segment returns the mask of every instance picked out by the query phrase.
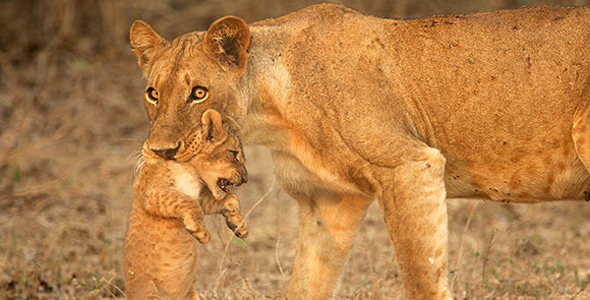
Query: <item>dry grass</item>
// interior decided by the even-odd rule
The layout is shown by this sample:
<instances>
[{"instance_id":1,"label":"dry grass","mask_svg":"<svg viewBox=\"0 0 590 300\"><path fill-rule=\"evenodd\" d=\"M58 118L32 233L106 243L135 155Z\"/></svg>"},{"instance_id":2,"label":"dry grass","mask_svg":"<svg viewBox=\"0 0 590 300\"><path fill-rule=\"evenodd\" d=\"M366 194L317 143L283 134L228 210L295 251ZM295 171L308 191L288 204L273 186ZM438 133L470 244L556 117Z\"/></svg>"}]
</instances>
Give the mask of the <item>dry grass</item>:
<instances>
[{"instance_id":1,"label":"dry grass","mask_svg":"<svg viewBox=\"0 0 590 300\"><path fill-rule=\"evenodd\" d=\"M0 299L115 299L123 297L122 246L127 218L133 198L132 182L133 156L147 132L147 120L141 102L144 81L125 40L131 21L141 18L148 21L168 38L191 30L204 29L217 17L228 14L239 15L250 21L281 14L308 5L311 1L258 1L254 4L244 1L186 1L52 0L0 1L0 170ZM450 225L450 280L458 299L590 299L590 246L590 206L586 203L555 203L530 206L502 205L479 201L453 200L449 202ZM238 191L246 210L253 208L248 218L251 234L246 242L232 238L219 217L208 218L208 225L214 235L211 243L201 247L198 287L203 299L281 299L285 297L293 264L297 206L273 181L267 150L253 147L246 150L251 181ZM403 295L398 268L378 208L373 205L359 230L356 245L344 272L337 299L402 299ZM370 14L392 17L412 17L431 14L458 13L533 5L566 3L558 1L489 0L485 1L370 1L352 0L348 5ZM586 4L580 1L567 4Z\"/></svg>"}]
</instances>

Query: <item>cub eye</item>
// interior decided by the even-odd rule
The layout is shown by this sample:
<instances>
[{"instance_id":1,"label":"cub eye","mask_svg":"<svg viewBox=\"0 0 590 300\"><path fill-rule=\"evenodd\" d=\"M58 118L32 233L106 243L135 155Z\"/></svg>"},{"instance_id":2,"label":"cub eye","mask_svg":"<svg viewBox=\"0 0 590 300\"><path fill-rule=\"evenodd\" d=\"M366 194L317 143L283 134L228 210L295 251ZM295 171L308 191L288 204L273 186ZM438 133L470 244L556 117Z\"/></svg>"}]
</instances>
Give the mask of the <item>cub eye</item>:
<instances>
[{"instance_id":1,"label":"cub eye","mask_svg":"<svg viewBox=\"0 0 590 300\"><path fill-rule=\"evenodd\" d=\"M236 161L239 161L238 156L239 153L240 152L231 150L229 151L233 157Z\"/></svg>"},{"instance_id":2,"label":"cub eye","mask_svg":"<svg viewBox=\"0 0 590 300\"><path fill-rule=\"evenodd\" d=\"M208 99L209 94L207 88L206 88L202 86L194 86L189 97L189 102L196 103L201 103Z\"/></svg>"},{"instance_id":3,"label":"cub eye","mask_svg":"<svg viewBox=\"0 0 590 300\"><path fill-rule=\"evenodd\" d=\"M153 87L149 87L146 91L146 100L150 103L154 105L156 105L158 102L158 98L159 94Z\"/></svg>"}]
</instances>

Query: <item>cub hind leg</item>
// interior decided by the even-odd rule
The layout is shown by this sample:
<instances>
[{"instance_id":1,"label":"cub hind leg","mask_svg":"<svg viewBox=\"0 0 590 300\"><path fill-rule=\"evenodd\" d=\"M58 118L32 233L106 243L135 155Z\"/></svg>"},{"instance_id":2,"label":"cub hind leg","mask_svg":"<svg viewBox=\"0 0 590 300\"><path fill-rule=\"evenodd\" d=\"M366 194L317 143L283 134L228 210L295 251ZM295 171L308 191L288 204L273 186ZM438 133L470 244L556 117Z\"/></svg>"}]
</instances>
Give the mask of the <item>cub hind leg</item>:
<instances>
[{"instance_id":1,"label":"cub hind leg","mask_svg":"<svg viewBox=\"0 0 590 300\"><path fill-rule=\"evenodd\" d=\"M197 292L193 289L190 293L189 296L189 300L200 300L200 298Z\"/></svg>"},{"instance_id":2,"label":"cub hind leg","mask_svg":"<svg viewBox=\"0 0 590 300\"><path fill-rule=\"evenodd\" d=\"M159 300L170 299L169 295L160 288L153 279L138 283L136 283L133 290L127 290L127 300Z\"/></svg>"}]
</instances>

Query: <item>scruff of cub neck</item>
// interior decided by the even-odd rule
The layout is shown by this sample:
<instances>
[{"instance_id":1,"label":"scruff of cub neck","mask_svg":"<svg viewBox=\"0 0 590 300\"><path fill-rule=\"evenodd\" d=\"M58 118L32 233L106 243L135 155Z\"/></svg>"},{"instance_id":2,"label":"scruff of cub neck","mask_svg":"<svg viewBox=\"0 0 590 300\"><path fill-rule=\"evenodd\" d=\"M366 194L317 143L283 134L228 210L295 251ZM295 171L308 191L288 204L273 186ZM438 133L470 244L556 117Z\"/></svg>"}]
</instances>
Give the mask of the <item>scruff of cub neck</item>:
<instances>
[{"instance_id":1,"label":"scruff of cub neck","mask_svg":"<svg viewBox=\"0 0 590 300\"><path fill-rule=\"evenodd\" d=\"M170 181L175 189L188 196L194 199L198 199L199 196L202 189L206 187L198 175L194 168L186 163L190 158L194 157L197 153L187 154L182 158L178 160L167 160L163 159L150 150L148 144L145 142L142 149L143 165L159 165L158 168L162 168L162 170L166 170L173 180Z\"/></svg>"}]
</instances>

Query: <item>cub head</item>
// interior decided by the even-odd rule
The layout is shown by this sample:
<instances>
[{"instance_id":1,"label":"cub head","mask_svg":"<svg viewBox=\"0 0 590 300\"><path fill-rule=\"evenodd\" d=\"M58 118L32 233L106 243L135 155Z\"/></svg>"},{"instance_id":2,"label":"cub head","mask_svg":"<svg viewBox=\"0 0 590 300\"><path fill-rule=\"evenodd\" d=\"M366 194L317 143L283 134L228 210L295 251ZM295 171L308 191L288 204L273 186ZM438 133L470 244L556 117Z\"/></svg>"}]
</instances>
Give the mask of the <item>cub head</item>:
<instances>
[{"instance_id":1,"label":"cub head","mask_svg":"<svg viewBox=\"0 0 590 300\"><path fill-rule=\"evenodd\" d=\"M238 186L247 182L247 171L244 164L245 159L241 143L238 137L232 132L230 128L222 123L221 115L216 110L207 110L202 117L202 128L200 136L200 148L188 163L195 168L196 171L208 187L216 199L223 199L228 191L234 186Z\"/></svg>"},{"instance_id":2,"label":"cub head","mask_svg":"<svg viewBox=\"0 0 590 300\"><path fill-rule=\"evenodd\" d=\"M230 16L218 20L212 24L206 33L194 32L183 35L170 42L161 37L151 26L142 21L137 21L131 26L130 39L133 52L137 55L138 63L147 81L144 98L144 103L150 121L149 146L151 151L166 159L173 159L193 131L202 124L199 116L208 109L215 109L225 118L238 118L244 114L246 98L241 79L245 72L249 54L250 40L250 32L247 25L242 19Z\"/></svg>"},{"instance_id":3,"label":"cub head","mask_svg":"<svg viewBox=\"0 0 590 300\"><path fill-rule=\"evenodd\" d=\"M207 110L202 116L201 121L202 125L194 132L190 133L184 144L179 149L173 160L168 160L158 155L150 149L150 141L146 140L143 145L142 152L142 159L145 164L179 163L189 167L205 183L216 199L223 199L231 188L247 182L248 176L245 166L245 158L240 140L227 125L223 123L221 116L216 110Z\"/></svg>"}]
</instances>

